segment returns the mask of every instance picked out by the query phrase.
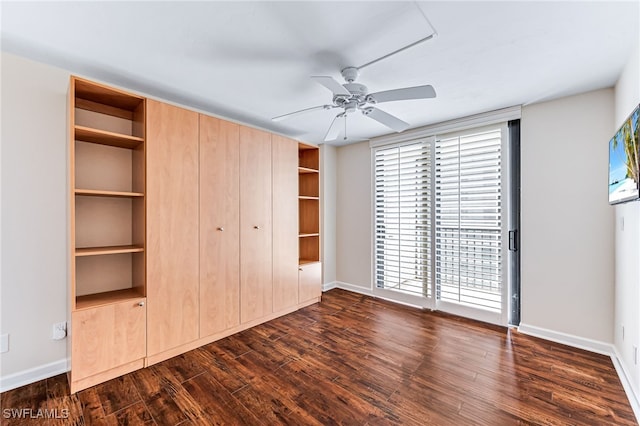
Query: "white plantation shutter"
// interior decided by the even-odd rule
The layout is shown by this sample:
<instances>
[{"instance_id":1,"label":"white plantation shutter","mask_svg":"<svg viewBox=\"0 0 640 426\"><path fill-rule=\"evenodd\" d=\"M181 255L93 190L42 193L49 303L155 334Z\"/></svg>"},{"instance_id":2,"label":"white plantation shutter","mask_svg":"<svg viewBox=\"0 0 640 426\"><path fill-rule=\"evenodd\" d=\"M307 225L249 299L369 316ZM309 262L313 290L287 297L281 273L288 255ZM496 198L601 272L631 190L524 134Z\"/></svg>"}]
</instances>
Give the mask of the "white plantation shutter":
<instances>
[{"instance_id":1,"label":"white plantation shutter","mask_svg":"<svg viewBox=\"0 0 640 426\"><path fill-rule=\"evenodd\" d=\"M502 222L501 175L502 171L501 156L501 128L437 140L435 147L435 209L436 286L438 299L500 312L502 304L502 257L501 236Z\"/></svg>"},{"instance_id":2,"label":"white plantation shutter","mask_svg":"<svg viewBox=\"0 0 640 426\"><path fill-rule=\"evenodd\" d=\"M377 288L391 289L409 294L431 296L431 165L430 144L424 140L396 146L377 149L374 154L375 182L375 276Z\"/></svg>"},{"instance_id":3,"label":"white plantation shutter","mask_svg":"<svg viewBox=\"0 0 640 426\"><path fill-rule=\"evenodd\" d=\"M407 301L409 296L434 296L426 306L497 322L502 321L504 297L503 292L503 188L502 136L504 124L421 140L380 146L373 149L375 181L375 244L374 248L376 289L388 296L387 290L392 290L396 299Z\"/></svg>"}]
</instances>

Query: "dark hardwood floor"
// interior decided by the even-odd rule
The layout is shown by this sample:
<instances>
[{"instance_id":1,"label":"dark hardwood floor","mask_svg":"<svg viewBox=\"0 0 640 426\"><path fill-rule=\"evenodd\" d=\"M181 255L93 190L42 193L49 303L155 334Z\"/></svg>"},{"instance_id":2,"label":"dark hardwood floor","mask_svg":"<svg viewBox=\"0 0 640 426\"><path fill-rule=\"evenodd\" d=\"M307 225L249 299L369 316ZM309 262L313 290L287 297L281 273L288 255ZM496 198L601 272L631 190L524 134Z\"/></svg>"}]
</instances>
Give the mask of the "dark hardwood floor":
<instances>
[{"instance_id":1,"label":"dark hardwood floor","mask_svg":"<svg viewBox=\"0 0 640 426\"><path fill-rule=\"evenodd\" d=\"M489 425L536 424L632 425L637 424L610 358L523 335L505 329L439 313L426 312L339 290L331 290L323 295L323 302L153 366L69 396L66 376L62 375L1 394L1 409L29 409L69 410L69 419L30 420L0 419L1 424L85 424L89 425L142 424L173 425L208 424L380 425L385 424Z\"/></svg>"}]
</instances>

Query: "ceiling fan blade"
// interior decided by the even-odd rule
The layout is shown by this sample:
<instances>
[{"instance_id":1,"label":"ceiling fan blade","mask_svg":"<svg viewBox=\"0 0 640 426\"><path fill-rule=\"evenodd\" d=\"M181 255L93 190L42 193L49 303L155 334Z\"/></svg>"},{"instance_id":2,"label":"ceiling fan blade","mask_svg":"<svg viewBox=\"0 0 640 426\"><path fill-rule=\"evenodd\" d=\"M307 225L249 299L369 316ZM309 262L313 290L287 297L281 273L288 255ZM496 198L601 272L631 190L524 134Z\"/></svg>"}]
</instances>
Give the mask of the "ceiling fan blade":
<instances>
[{"instance_id":1,"label":"ceiling fan blade","mask_svg":"<svg viewBox=\"0 0 640 426\"><path fill-rule=\"evenodd\" d=\"M425 86L420 86L397 89L373 93L368 96L368 99L376 103L404 100L436 98L436 93L434 89L431 85L423 85Z\"/></svg>"},{"instance_id":2,"label":"ceiling fan blade","mask_svg":"<svg viewBox=\"0 0 640 426\"><path fill-rule=\"evenodd\" d=\"M394 116L376 108L370 107L362 110L363 114L373 119L397 132L401 132L405 130L411 126L409 124L399 119Z\"/></svg>"},{"instance_id":3,"label":"ceiling fan blade","mask_svg":"<svg viewBox=\"0 0 640 426\"><path fill-rule=\"evenodd\" d=\"M331 91L335 95L340 95L351 96L351 93L346 89L337 81L333 78L329 76L312 76L311 79L322 85Z\"/></svg>"},{"instance_id":4,"label":"ceiling fan blade","mask_svg":"<svg viewBox=\"0 0 640 426\"><path fill-rule=\"evenodd\" d=\"M337 139L340 133L341 127L340 125L342 121L338 119L345 117L345 113L339 113L333 120L324 138L325 142L329 141L333 141Z\"/></svg>"},{"instance_id":5,"label":"ceiling fan blade","mask_svg":"<svg viewBox=\"0 0 640 426\"><path fill-rule=\"evenodd\" d=\"M335 108L335 106L331 105L322 105L318 106L312 107L281 115L276 117L273 117L271 120L275 122L278 122L292 117L298 115L317 110Z\"/></svg>"}]
</instances>

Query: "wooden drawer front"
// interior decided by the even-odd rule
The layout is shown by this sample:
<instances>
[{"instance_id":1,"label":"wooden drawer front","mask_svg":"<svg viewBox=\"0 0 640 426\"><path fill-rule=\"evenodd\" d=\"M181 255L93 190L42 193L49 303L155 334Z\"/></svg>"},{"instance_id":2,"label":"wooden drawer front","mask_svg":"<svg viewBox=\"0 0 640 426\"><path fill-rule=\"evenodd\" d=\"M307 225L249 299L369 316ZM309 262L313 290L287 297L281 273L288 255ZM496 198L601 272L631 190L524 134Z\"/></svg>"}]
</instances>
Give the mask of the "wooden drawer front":
<instances>
[{"instance_id":1,"label":"wooden drawer front","mask_svg":"<svg viewBox=\"0 0 640 426\"><path fill-rule=\"evenodd\" d=\"M322 272L321 263L313 263L301 265L299 267L299 302L301 303L321 296L322 282Z\"/></svg>"},{"instance_id":2,"label":"wooden drawer front","mask_svg":"<svg viewBox=\"0 0 640 426\"><path fill-rule=\"evenodd\" d=\"M146 353L146 298L140 298L118 303L72 312L72 373L74 381L88 377L145 357Z\"/></svg>"}]
</instances>

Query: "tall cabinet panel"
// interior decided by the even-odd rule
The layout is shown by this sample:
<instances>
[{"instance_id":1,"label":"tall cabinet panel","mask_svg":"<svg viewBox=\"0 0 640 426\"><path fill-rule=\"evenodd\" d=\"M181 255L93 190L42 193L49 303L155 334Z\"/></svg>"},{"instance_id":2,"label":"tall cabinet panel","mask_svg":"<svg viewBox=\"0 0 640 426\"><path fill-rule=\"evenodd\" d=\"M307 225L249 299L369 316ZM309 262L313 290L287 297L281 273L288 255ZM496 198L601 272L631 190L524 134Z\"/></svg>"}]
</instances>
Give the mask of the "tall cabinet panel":
<instances>
[{"instance_id":1,"label":"tall cabinet panel","mask_svg":"<svg viewBox=\"0 0 640 426\"><path fill-rule=\"evenodd\" d=\"M70 325L69 349L71 357L70 390L74 392L142 367L146 350L146 334L145 306L146 286L144 274L145 262L145 131L145 99L136 95L71 76L69 96L70 133L70 262Z\"/></svg>"},{"instance_id":2,"label":"tall cabinet panel","mask_svg":"<svg viewBox=\"0 0 640 426\"><path fill-rule=\"evenodd\" d=\"M205 337L238 325L240 321L240 246L239 189L240 179L239 168L240 164L239 125L200 114L200 337Z\"/></svg>"},{"instance_id":3,"label":"tall cabinet panel","mask_svg":"<svg viewBox=\"0 0 640 426\"><path fill-rule=\"evenodd\" d=\"M263 131L242 126L240 130L240 242L241 322L245 323L273 313L272 256L272 190L271 167L271 134Z\"/></svg>"},{"instance_id":4,"label":"tall cabinet panel","mask_svg":"<svg viewBox=\"0 0 640 426\"><path fill-rule=\"evenodd\" d=\"M298 302L298 260L298 142L281 136L272 135L273 234L273 308L274 312L295 306Z\"/></svg>"},{"instance_id":5,"label":"tall cabinet panel","mask_svg":"<svg viewBox=\"0 0 640 426\"><path fill-rule=\"evenodd\" d=\"M199 337L199 257L198 148L199 144L198 127L198 113L148 99L147 108L147 264L148 299L147 318L148 324L147 341L148 357L195 340Z\"/></svg>"}]
</instances>

